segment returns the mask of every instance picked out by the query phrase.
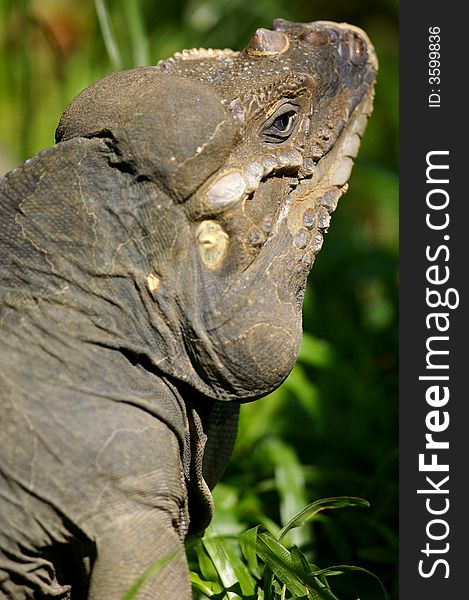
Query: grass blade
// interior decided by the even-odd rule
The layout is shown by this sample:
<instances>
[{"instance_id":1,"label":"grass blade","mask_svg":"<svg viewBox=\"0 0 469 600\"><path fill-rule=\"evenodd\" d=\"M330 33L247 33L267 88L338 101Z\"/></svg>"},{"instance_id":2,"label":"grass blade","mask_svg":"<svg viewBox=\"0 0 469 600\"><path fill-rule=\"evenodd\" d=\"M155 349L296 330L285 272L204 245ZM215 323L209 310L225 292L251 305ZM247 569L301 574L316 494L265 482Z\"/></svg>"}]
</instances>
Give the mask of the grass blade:
<instances>
[{"instance_id":1,"label":"grass blade","mask_svg":"<svg viewBox=\"0 0 469 600\"><path fill-rule=\"evenodd\" d=\"M221 582L216 568L206 550L203 544L199 542L194 549L197 557L198 565L201 574L204 579L211 584L214 593L221 593L223 586Z\"/></svg>"},{"instance_id":2,"label":"grass blade","mask_svg":"<svg viewBox=\"0 0 469 600\"><path fill-rule=\"evenodd\" d=\"M132 52L133 66L135 67L149 65L149 58L148 37L145 30L141 13L141 2L138 0L132 0L124 3L123 7L125 11L126 20L128 24Z\"/></svg>"},{"instance_id":3,"label":"grass blade","mask_svg":"<svg viewBox=\"0 0 469 600\"><path fill-rule=\"evenodd\" d=\"M347 572L351 572L356 571L363 572L371 576L376 579L383 593L385 600L390 600L389 595L380 578L376 575L370 571L361 567L354 566L350 565L338 565L336 566L332 566L310 573L311 576L316 577L324 575L325 576L332 576L341 575Z\"/></svg>"},{"instance_id":4,"label":"grass blade","mask_svg":"<svg viewBox=\"0 0 469 600\"><path fill-rule=\"evenodd\" d=\"M119 49L114 35L112 29L107 8L106 7L104 0L95 0L96 14L97 12L98 19L102 33L105 46L112 65L115 70L122 70L122 61Z\"/></svg>"},{"instance_id":5,"label":"grass blade","mask_svg":"<svg viewBox=\"0 0 469 600\"><path fill-rule=\"evenodd\" d=\"M299 597L307 596L308 591L294 570L290 552L269 534L265 533L261 533L258 537L257 552L260 558L266 563L273 573L281 582L286 584L290 592ZM265 593L267 594L271 586L266 584Z\"/></svg>"},{"instance_id":6,"label":"grass blade","mask_svg":"<svg viewBox=\"0 0 469 600\"><path fill-rule=\"evenodd\" d=\"M257 560L256 545L259 526L257 526L239 534L238 538L241 550L241 551L247 562L249 568L255 577L260 578L261 574Z\"/></svg>"},{"instance_id":7,"label":"grass blade","mask_svg":"<svg viewBox=\"0 0 469 600\"><path fill-rule=\"evenodd\" d=\"M346 507L354 507L358 506L365 507L369 507L369 502L361 498L355 497L341 496L318 500L308 505L293 517L281 530L277 538L278 542L282 540L289 530L301 526L310 520L319 512L326 509L334 509Z\"/></svg>"},{"instance_id":8,"label":"grass blade","mask_svg":"<svg viewBox=\"0 0 469 600\"><path fill-rule=\"evenodd\" d=\"M211 584L212 583L202 580L198 573L190 571L190 575L192 587L203 594L209 598L216 594L212 589Z\"/></svg>"},{"instance_id":9,"label":"grass blade","mask_svg":"<svg viewBox=\"0 0 469 600\"><path fill-rule=\"evenodd\" d=\"M226 547L227 546L220 537L213 533L213 529L209 527L206 534L202 540L203 545L211 559L218 573L218 575L224 587L228 589L239 581L227 552Z\"/></svg>"},{"instance_id":10,"label":"grass blade","mask_svg":"<svg viewBox=\"0 0 469 600\"><path fill-rule=\"evenodd\" d=\"M279 439L271 439L268 445L268 450L275 467L275 477L276 485L280 498L280 510L281 522L285 522L298 512L307 503L307 496L305 482L304 471L297 455L293 448L283 442ZM293 537L294 542L299 545L305 545L308 541L308 533L304 530L296 531Z\"/></svg>"},{"instance_id":11,"label":"grass blade","mask_svg":"<svg viewBox=\"0 0 469 600\"><path fill-rule=\"evenodd\" d=\"M254 578L245 564L242 560L238 548L238 543L236 547L228 540L218 537L218 540L235 575L236 579L240 586L243 598L253 596L255 592L256 582Z\"/></svg>"}]
</instances>

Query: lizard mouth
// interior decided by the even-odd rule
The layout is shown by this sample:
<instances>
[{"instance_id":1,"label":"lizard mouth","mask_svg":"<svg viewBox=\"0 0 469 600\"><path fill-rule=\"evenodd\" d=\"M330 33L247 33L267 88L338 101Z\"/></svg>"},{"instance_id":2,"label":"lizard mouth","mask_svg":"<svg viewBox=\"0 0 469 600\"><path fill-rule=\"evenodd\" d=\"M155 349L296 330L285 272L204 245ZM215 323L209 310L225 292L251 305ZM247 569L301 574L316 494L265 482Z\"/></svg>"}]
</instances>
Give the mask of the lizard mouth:
<instances>
[{"instance_id":1,"label":"lizard mouth","mask_svg":"<svg viewBox=\"0 0 469 600\"><path fill-rule=\"evenodd\" d=\"M241 271L247 271L260 259L260 255L284 256L287 245L288 260L282 260L297 282L290 287L300 292L317 255L322 248L324 235L328 230L332 212L336 209L339 198L347 191L348 181L373 104L373 87L368 87L341 128L330 141L330 147L319 159L313 160L308 156L307 150L300 151L292 146L274 155L268 155L258 161L250 162L242 168L228 168L204 191L203 198L208 199L211 209L215 209L215 214L233 206L236 215L241 208L241 215L254 225L241 228L242 236L237 229L228 231L234 239L239 239L243 248L248 248ZM202 239L199 225L199 242L206 242L207 266L217 268L228 248L228 236L218 222L210 220L204 222L211 225L213 230L207 230L207 235ZM285 232L291 240L278 249L276 240L281 238L285 241ZM213 258L212 245L219 253ZM276 199L277 205L272 207L272 199Z\"/></svg>"},{"instance_id":2,"label":"lizard mouth","mask_svg":"<svg viewBox=\"0 0 469 600\"><path fill-rule=\"evenodd\" d=\"M259 246L269 246L286 226L293 240L294 261L290 261L290 269L303 273L306 277L323 243L323 236L328 230L332 214L336 208L340 197L347 191L348 181L373 104L373 89L369 88L355 107L347 121L328 151L316 162L304 157L295 149L287 151L276 159L269 157L264 161L262 178L258 179L245 197L245 202L252 202L262 185L280 177L287 184L283 198L266 233Z\"/></svg>"},{"instance_id":3,"label":"lizard mouth","mask_svg":"<svg viewBox=\"0 0 469 600\"><path fill-rule=\"evenodd\" d=\"M327 232L329 226L331 213L336 209L339 197L347 191L348 182L367 122L372 111L374 90L370 89L355 107L347 122L328 152L315 163L306 159L295 177L291 179L290 192L277 214L271 234L275 235L285 220L298 248L310 248L316 255L322 244L322 234Z\"/></svg>"}]
</instances>

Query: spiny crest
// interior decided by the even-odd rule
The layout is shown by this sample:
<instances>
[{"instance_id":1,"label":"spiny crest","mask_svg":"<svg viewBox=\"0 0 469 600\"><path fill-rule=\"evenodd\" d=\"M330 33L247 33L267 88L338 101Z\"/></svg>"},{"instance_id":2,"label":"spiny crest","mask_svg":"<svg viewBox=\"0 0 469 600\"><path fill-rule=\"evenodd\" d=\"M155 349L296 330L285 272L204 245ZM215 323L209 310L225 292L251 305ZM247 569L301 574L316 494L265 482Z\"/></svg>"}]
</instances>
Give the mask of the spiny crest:
<instances>
[{"instance_id":1,"label":"spiny crest","mask_svg":"<svg viewBox=\"0 0 469 600\"><path fill-rule=\"evenodd\" d=\"M212 59L220 59L235 58L240 55L238 51L234 51L228 48L223 49L203 48L193 48L191 49L186 49L177 52L172 56L166 59L163 59L158 62L156 66L165 70L167 70L176 65L182 61Z\"/></svg>"}]
</instances>

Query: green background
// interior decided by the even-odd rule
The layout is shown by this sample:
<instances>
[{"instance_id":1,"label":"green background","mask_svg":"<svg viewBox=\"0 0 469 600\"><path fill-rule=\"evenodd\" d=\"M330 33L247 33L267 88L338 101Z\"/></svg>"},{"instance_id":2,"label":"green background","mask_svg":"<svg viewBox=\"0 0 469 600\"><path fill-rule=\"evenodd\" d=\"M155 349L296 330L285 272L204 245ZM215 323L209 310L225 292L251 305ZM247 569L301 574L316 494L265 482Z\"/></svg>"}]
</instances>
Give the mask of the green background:
<instances>
[{"instance_id":1,"label":"green background","mask_svg":"<svg viewBox=\"0 0 469 600\"><path fill-rule=\"evenodd\" d=\"M341 200L323 247L310 276L304 308L304 341L297 365L282 387L270 396L243 407L237 445L231 463L215 492L215 527L220 533L234 532L263 522L272 532L310 501L336 495L360 496L370 501L372 507L323 512L314 522L294 532L293 538L317 565L352 564L370 569L383 580L392 598L397 598L397 381L398 133L398 0L316 0L207 0L142 1L41 0L0 0L0 175L40 149L53 144L54 131L62 110L81 89L113 70L154 63L185 47L244 47L256 27L268 27L274 17L297 21L330 20L349 22L365 29L376 48L380 64L375 106L345 197ZM373 579L360 573L338 577L333 589L343 599L373 600L382 596ZM106 21L110 25L112 37L102 36ZM96 7L105 9L100 23Z\"/></svg>"}]
</instances>

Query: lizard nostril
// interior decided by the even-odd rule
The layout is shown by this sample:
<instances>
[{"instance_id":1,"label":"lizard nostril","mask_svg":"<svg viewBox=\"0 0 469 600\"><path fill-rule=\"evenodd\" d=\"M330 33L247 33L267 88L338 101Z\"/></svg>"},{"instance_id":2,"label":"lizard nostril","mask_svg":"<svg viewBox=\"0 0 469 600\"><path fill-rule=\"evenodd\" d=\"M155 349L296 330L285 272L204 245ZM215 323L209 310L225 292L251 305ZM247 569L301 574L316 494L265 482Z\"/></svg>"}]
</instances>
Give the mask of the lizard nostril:
<instances>
[{"instance_id":1,"label":"lizard nostril","mask_svg":"<svg viewBox=\"0 0 469 600\"><path fill-rule=\"evenodd\" d=\"M346 50L349 58L351 62L357 65L363 64L367 59L367 54L365 41L363 39L359 34L351 30L349 30L344 33L343 40L339 45L338 51L340 52ZM343 56L341 57L345 59L347 57Z\"/></svg>"},{"instance_id":2,"label":"lizard nostril","mask_svg":"<svg viewBox=\"0 0 469 600\"><path fill-rule=\"evenodd\" d=\"M325 45L329 43L329 38L325 32L317 30L312 30L305 33L301 36L301 40L302 40L313 46L321 46Z\"/></svg>"}]
</instances>

